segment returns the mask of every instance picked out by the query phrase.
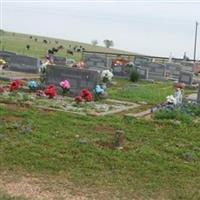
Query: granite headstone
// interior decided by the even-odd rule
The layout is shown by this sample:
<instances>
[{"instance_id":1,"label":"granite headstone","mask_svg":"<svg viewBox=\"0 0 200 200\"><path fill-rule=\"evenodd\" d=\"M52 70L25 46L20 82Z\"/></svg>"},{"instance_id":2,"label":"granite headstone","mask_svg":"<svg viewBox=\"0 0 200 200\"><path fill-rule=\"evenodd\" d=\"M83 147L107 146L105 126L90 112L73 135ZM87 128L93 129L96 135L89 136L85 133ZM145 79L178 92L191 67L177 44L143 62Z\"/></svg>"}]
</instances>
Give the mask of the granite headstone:
<instances>
[{"instance_id":1,"label":"granite headstone","mask_svg":"<svg viewBox=\"0 0 200 200\"><path fill-rule=\"evenodd\" d=\"M30 73L38 73L40 69L40 60L36 58L22 55L13 55L10 60L9 66L8 69L12 71L16 71Z\"/></svg>"},{"instance_id":2,"label":"granite headstone","mask_svg":"<svg viewBox=\"0 0 200 200\"><path fill-rule=\"evenodd\" d=\"M194 73L193 72L185 71L181 71L179 77L179 83L185 83L187 85L192 85L194 76Z\"/></svg>"},{"instance_id":3,"label":"granite headstone","mask_svg":"<svg viewBox=\"0 0 200 200\"><path fill-rule=\"evenodd\" d=\"M48 65L46 69L46 73L44 83L45 81L45 85L54 84L54 85L59 86L59 83L64 80L68 80L71 86L70 92L71 91L73 95L78 95L82 89L86 88L90 90L92 92L96 85L100 83L100 74L102 74L98 71L90 69L79 69L71 67L62 66L58 65Z\"/></svg>"},{"instance_id":4,"label":"granite headstone","mask_svg":"<svg viewBox=\"0 0 200 200\"><path fill-rule=\"evenodd\" d=\"M106 68L107 66L107 60L106 55L102 54L94 53L83 53L83 61L85 64L87 68L99 67Z\"/></svg>"},{"instance_id":5,"label":"granite headstone","mask_svg":"<svg viewBox=\"0 0 200 200\"><path fill-rule=\"evenodd\" d=\"M66 65L66 58L57 56L53 56L53 58L54 64L59 65Z\"/></svg>"}]
</instances>

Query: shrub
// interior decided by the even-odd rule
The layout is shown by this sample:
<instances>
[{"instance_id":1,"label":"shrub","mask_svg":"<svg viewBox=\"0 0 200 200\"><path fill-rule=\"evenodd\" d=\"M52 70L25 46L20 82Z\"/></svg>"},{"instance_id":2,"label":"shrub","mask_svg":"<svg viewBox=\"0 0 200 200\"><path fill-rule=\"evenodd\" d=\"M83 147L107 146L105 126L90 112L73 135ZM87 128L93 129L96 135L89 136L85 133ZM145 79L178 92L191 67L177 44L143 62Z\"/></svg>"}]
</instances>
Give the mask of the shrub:
<instances>
[{"instance_id":1,"label":"shrub","mask_svg":"<svg viewBox=\"0 0 200 200\"><path fill-rule=\"evenodd\" d=\"M139 78L139 73L138 72L134 70L134 71L131 72L130 77L130 81L135 82L137 82Z\"/></svg>"}]
</instances>

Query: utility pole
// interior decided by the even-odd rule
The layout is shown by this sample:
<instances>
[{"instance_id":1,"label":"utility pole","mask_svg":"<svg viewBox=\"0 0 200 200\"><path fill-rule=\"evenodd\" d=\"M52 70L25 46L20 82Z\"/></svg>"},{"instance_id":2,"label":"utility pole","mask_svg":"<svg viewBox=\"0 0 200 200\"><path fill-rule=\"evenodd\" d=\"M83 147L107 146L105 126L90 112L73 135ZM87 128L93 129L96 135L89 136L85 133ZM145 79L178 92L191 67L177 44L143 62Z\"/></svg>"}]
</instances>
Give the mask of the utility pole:
<instances>
[{"instance_id":1,"label":"utility pole","mask_svg":"<svg viewBox=\"0 0 200 200\"><path fill-rule=\"evenodd\" d=\"M196 20L195 31L195 35L194 48L194 59L193 59L195 63L196 59L196 51L197 37L198 23Z\"/></svg>"}]
</instances>

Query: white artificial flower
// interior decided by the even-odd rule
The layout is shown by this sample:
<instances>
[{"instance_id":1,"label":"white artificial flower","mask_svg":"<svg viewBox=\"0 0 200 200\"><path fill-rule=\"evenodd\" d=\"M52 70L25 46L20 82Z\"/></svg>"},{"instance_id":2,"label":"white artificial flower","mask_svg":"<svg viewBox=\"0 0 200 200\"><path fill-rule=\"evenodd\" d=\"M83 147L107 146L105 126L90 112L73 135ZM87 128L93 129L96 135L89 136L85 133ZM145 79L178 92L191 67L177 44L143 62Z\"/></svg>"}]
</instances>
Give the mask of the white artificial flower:
<instances>
[{"instance_id":1,"label":"white artificial flower","mask_svg":"<svg viewBox=\"0 0 200 200\"><path fill-rule=\"evenodd\" d=\"M113 77L113 73L109 70L103 70L101 74L101 79L105 78L105 77L110 81L111 81Z\"/></svg>"}]
</instances>

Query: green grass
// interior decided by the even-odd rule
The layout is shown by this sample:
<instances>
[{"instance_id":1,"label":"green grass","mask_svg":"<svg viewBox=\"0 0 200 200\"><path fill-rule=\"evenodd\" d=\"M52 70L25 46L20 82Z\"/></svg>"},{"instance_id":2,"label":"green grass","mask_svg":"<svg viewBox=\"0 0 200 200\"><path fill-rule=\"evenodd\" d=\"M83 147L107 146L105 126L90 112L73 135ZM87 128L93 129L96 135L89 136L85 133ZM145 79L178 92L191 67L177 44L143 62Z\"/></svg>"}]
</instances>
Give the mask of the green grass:
<instances>
[{"instance_id":1,"label":"green grass","mask_svg":"<svg viewBox=\"0 0 200 200\"><path fill-rule=\"evenodd\" d=\"M68 49L70 44L73 47L77 45L78 46L82 45L81 46L85 48L85 50L90 51L95 51L102 52L107 53L105 52L112 53L121 53L130 54L131 52L110 48L106 48L101 46L93 46L90 44L74 41L59 39L40 36L29 35L27 34L14 33L5 31L0 31L0 40L1 44L0 45L1 49L0 50L4 49L4 50L16 52L19 54L21 54L43 58L46 53L50 48L55 47L59 47L57 46L62 45L66 48L63 50L61 50L56 54L60 56L65 56L79 60L83 57L81 53L76 53L72 56L66 54L66 49ZM43 42L44 38L52 43L44 44ZM28 44L30 45L30 49L28 51L26 48L27 43ZM34 40L35 37L39 40L36 42ZM31 36L33 36L33 39L28 38ZM55 41L58 41L58 44L55 43Z\"/></svg>"},{"instance_id":2,"label":"green grass","mask_svg":"<svg viewBox=\"0 0 200 200\"><path fill-rule=\"evenodd\" d=\"M0 147L0 169L13 171L24 170L30 173L45 175L59 176L60 180L67 179L80 186L98 188L99 190L109 188L110 192L119 191L119 198L130 199L136 194L144 198L156 197L161 196L172 199L184 199L193 195L199 195L198 191L200 187L200 128L199 124L190 124L190 127L185 123L177 124L155 121L138 120L117 116L97 117L99 118L78 116L70 114L55 112L43 112L32 109L17 110L13 108L8 109L0 107L0 118L1 122L0 133L1 146ZM112 141L114 130L121 129L125 131L125 150L121 151L111 149L105 145ZM21 132L21 128L27 124L31 125L32 132L26 134ZM80 139L84 139L88 143L80 143ZM188 162L186 154L189 154L191 158ZM99 144L105 144L101 147Z\"/></svg>"},{"instance_id":3,"label":"green grass","mask_svg":"<svg viewBox=\"0 0 200 200\"><path fill-rule=\"evenodd\" d=\"M167 96L174 93L173 87L171 82L155 83L140 82L135 84L130 81L129 81L122 79L117 79L117 84L113 86L108 89L109 97L115 99L128 101L137 102L145 101L149 104L163 103L162 102L166 101L166 96Z\"/></svg>"}]
</instances>

